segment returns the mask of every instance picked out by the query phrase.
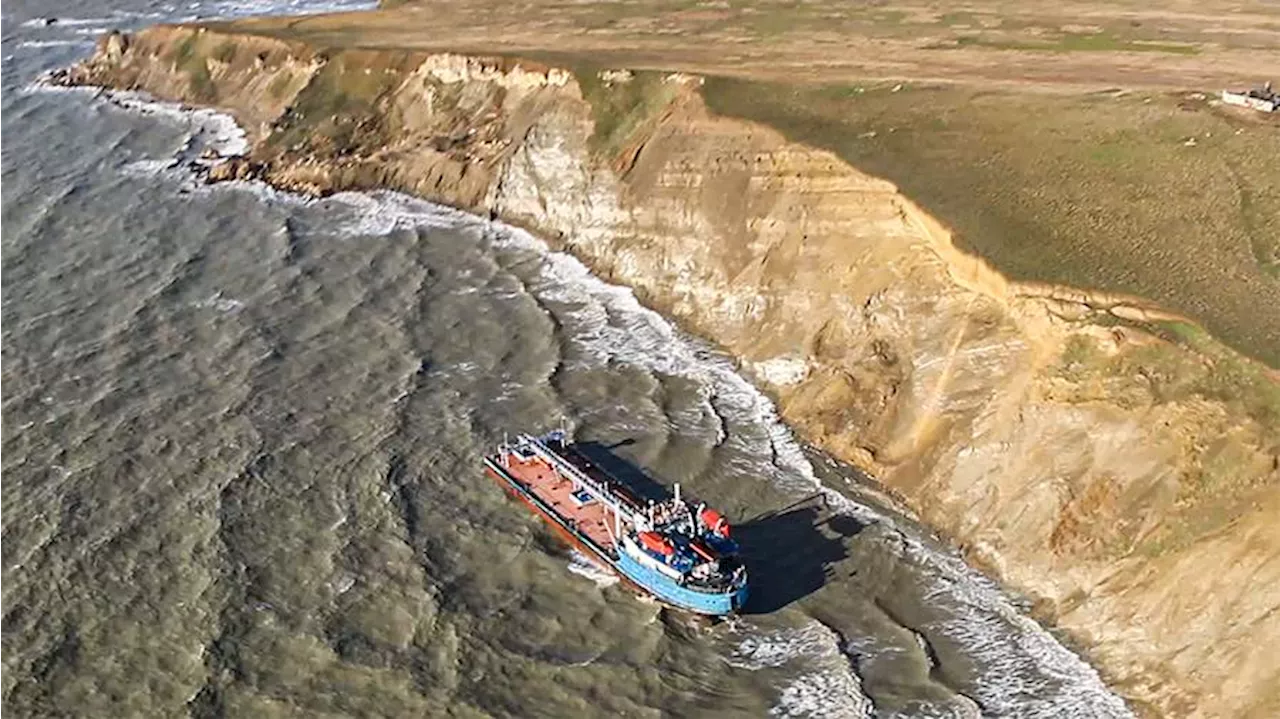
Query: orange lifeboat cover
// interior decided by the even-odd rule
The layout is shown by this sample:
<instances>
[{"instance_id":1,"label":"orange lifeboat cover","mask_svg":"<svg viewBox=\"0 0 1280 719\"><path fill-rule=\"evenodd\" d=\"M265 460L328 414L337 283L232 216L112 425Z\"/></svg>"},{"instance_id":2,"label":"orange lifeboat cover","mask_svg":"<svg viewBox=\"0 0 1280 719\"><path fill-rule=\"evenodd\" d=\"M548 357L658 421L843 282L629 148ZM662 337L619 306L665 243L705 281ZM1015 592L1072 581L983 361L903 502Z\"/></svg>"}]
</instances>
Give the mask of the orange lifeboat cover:
<instances>
[{"instance_id":1,"label":"orange lifeboat cover","mask_svg":"<svg viewBox=\"0 0 1280 719\"><path fill-rule=\"evenodd\" d=\"M656 532L648 531L638 533L639 537L645 548L656 551L668 556L674 553L674 548L666 538Z\"/></svg>"},{"instance_id":2,"label":"orange lifeboat cover","mask_svg":"<svg viewBox=\"0 0 1280 719\"><path fill-rule=\"evenodd\" d=\"M705 526L717 534L725 538L729 538L730 527L719 512L711 508L703 508L701 515L701 519Z\"/></svg>"},{"instance_id":3,"label":"orange lifeboat cover","mask_svg":"<svg viewBox=\"0 0 1280 719\"><path fill-rule=\"evenodd\" d=\"M718 522L722 521L722 517L719 512L711 508L704 508L701 513L701 519L705 526L709 528L715 528Z\"/></svg>"}]
</instances>

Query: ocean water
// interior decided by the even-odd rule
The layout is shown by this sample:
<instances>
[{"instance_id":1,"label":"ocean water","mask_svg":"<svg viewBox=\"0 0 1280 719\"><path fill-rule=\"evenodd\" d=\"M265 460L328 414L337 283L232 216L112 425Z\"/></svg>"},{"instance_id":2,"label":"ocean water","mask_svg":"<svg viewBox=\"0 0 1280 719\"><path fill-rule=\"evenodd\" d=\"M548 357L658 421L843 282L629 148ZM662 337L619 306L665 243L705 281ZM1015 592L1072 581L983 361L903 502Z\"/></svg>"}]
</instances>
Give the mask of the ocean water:
<instances>
[{"instance_id":1,"label":"ocean water","mask_svg":"<svg viewBox=\"0 0 1280 719\"><path fill-rule=\"evenodd\" d=\"M243 136L226 116L153 102L148 97L42 87L39 74L84 57L104 30L198 17L356 9L363 3L293 1L5 3L3 11L3 703L14 716L453 716L1124 717L1129 713L1090 668L1027 617L1020 604L911 522L879 504L854 472L798 443L767 399L737 374L732 359L679 331L632 296L524 232L394 193L342 194L314 202L247 182L203 186L189 166L207 148L243 152ZM749 554L754 596L747 616L714 625L692 621L635 596L553 537L482 474L478 459L507 433L548 430L563 424L726 510Z\"/></svg>"}]
</instances>

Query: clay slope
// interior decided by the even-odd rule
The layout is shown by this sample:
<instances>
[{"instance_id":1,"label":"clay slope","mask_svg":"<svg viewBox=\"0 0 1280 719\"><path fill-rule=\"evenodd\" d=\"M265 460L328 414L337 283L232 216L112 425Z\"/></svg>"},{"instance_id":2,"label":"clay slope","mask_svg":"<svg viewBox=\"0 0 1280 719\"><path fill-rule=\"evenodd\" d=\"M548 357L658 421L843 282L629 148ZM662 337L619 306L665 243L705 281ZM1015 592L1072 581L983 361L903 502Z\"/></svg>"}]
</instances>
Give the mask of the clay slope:
<instances>
[{"instance_id":1,"label":"clay slope","mask_svg":"<svg viewBox=\"0 0 1280 719\"><path fill-rule=\"evenodd\" d=\"M573 72L518 60L382 50L322 50L273 39L185 27L159 27L133 37L111 36L67 81L146 90L161 97L227 109L249 129L254 143L250 156L221 166L218 177L257 177L304 192L387 186L527 226L589 262L600 274L634 287L645 301L734 352L806 439L866 469L922 518L955 538L972 560L1036 600L1040 615L1076 636L1113 686L1141 712L1169 716L1271 716L1280 713L1280 666L1271 650L1280 635L1280 488L1280 390L1265 370L1221 348L1190 324L1165 325L1185 343L1173 344L1154 334L1159 316L1129 300L1017 284L951 247L945 230L883 180L866 175L826 152L788 142L768 127L710 115L701 100L698 77L652 72Z\"/></svg>"}]
</instances>

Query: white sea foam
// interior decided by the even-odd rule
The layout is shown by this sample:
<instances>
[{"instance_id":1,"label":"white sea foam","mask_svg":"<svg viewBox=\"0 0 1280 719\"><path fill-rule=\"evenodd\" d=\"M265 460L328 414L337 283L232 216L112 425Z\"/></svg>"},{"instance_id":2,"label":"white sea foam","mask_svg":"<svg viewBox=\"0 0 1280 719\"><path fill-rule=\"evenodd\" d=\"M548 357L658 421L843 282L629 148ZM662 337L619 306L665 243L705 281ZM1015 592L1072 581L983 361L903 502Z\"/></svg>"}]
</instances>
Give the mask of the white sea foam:
<instances>
[{"instance_id":1,"label":"white sea foam","mask_svg":"<svg viewBox=\"0 0 1280 719\"><path fill-rule=\"evenodd\" d=\"M175 5L165 6L167 12L149 11L113 10L109 16L99 17L37 17L26 20L20 25L24 28L81 28L87 26L104 31L115 25L135 21L158 21L176 22L252 16L281 15L292 16L373 9L377 6L376 0L205 0L185 3L182 8L184 14L178 15L179 8Z\"/></svg>"},{"instance_id":2,"label":"white sea foam","mask_svg":"<svg viewBox=\"0 0 1280 719\"><path fill-rule=\"evenodd\" d=\"M726 662L735 667L752 670L792 665L804 672L779 688L778 703L769 711L772 716L793 717L838 717L842 719L870 716L874 705L863 691L861 682L840 649L838 636L819 622L812 621L803 627L763 633L752 632L740 642Z\"/></svg>"},{"instance_id":3,"label":"white sea foam","mask_svg":"<svg viewBox=\"0 0 1280 719\"><path fill-rule=\"evenodd\" d=\"M231 17L277 15L301 15L373 9L377 6L376 0L214 0L194 5L202 17Z\"/></svg>"},{"instance_id":4,"label":"white sea foam","mask_svg":"<svg viewBox=\"0 0 1280 719\"><path fill-rule=\"evenodd\" d=\"M232 298L225 297L221 291L218 291L209 297L194 304L195 307L203 309L212 309L221 313L229 313L236 312L244 308L244 304L242 301Z\"/></svg>"},{"instance_id":5,"label":"white sea foam","mask_svg":"<svg viewBox=\"0 0 1280 719\"><path fill-rule=\"evenodd\" d=\"M184 8L187 12L183 15L165 17L168 22L188 22L256 16L297 16L374 9L377 5L376 1L366 0L214 0L206 2L191 3Z\"/></svg>"},{"instance_id":6,"label":"white sea foam","mask_svg":"<svg viewBox=\"0 0 1280 719\"><path fill-rule=\"evenodd\" d=\"M347 192L337 193L317 202L344 206L344 217L337 217L323 229L325 233L335 235L380 236L404 229L456 229L477 222L476 218L456 210L425 202L399 193L380 191L369 193Z\"/></svg>"},{"instance_id":7,"label":"white sea foam","mask_svg":"<svg viewBox=\"0 0 1280 719\"><path fill-rule=\"evenodd\" d=\"M154 117L191 129L184 146L178 153L179 158L197 161L204 150L209 149L222 157L240 156L248 152L249 146L246 134L230 115L209 109L187 107L178 103L159 101L144 93L133 91L104 91L102 97L108 102L119 107L142 115Z\"/></svg>"},{"instance_id":8,"label":"white sea foam","mask_svg":"<svg viewBox=\"0 0 1280 719\"><path fill-rule=\"evenodd\" d=\"M771 716L852 719L858 717L870 717L873 709L872 703L861 691L861 687L852 674L838 670L823 670L802 675L783 688L778 703L770 711Z\"/></svg>"},{"instance_id":9,"label":"white sea foam","mask_svg":"<svg viewBox=\"0 0 1280 719\"><path fill-rule=\"evenodd\" d=\"M154 176L181 167L173 157L168 159L153 159L141 160L126 164L122 169L123 174L130 176Z\"/></svg>"},{"instance_id":10,"label":"white sea foam","mask_svg":"<svg viewBox=\"0 0 1280 719\"><path fill-rule=\"evenodd\" d=\"M290 192L281 190L260 181L232 180L211 185L206 185L195 188L198 192L240 192L254 195L262 202L279 206L304 207L312 205L317 201L313 198ZM189 174L187 179L192 179Z\"/></svg>"},{"instance_id":11,"label":"white sea foam","mask_svg":"<svg viewBox=\"0 0 1280 719\"><path fill-rule=\"evenodd\" d=\"M836 647L832 633L819 623L815 621L798 628L792 628L770 632L751 631L734 649L731 655L724 660L734 667L751 670L779 667L801 658L823 656Z\"/></svg>"},{"instance_id":12,"label":"white sea foam","mask_svg":"<svg viewBox=\"0 0 1280 719\"><path fill-rule=\"evenodd\" d=\"M97 96L106 92L103 88L87 86L65 86L49 83L43 77L30 83L20 91L25 94L61 94L91 96Z\"/></svg>"},{"instance_id":13,"label":"white sea foam","mask_svg":"<svg viewBox=\"0 0 1280 719\"><path fill-rule=\"evenodd\" d=\"M79 46L86 47L93 44L93 40L81 39L56 39L52 40L28 40L20 42L18 47L24 49L29 48L44 49L42 48L64 47Z\"/></svg>"},{"instance_id":14,"label":"white sea foam","mask_svg":"<svg viewBox=\"0 0 1280 719\"><path fill-rule=\"evenodd\" d=\"M200 157L206 150L211 150L220 158L240 156L248 151L249 145L246 133L230 115L206 108L191 108L178 103L160 101L145 93L136 91L121 91L89 86L64 86L51 83L44 76L27 85L22 91L28 93L62 93L91 95L102 102L136 114L154 118L171 125L188 129L183 145L173 153L176 161L203 164L211 162Z\"/></svg>"},{"instance_id":15,"label":"white sea foam","mask_svg":"<svg viewBox=\"0 0 1280 719\"><path fill-rule=\"evenodd\" d=\"M722 421L723 442L733 443L743 476L761 476L794 493L822 492L831 507L865 522L877 522L899 530L901 558L921 566L920 576L933 578L927 595L952 611L951 618L917 630L938 632L959 641L983 669L977 698L994 713L1024 716L1131 717L1120 698L1108 692L1095 671L1019 610L999 588L952 553L934 550L910 528L900 527L893 517L821 485L803 449L780 418L771 402L737 372L734 361L695 339L684 336L659 314L641 305L629 289L605 283L572 256L550 251L544 243L526 232L397 193L342 193L322 201L348 204L353 220L330 227L330 231L374 236L409 227L469 228L497 233L495 244L532 250L545 258L540 280L529 288L542 301L569 305L567 326L586 363L623 362L659 374L691 378L707 387L711 406ZM848 706L865 714L866 701L847 662L843 669L833 666L814 670L782 689L776 713L785 716L850 716ZM120 105L161 116L184 112L196 126L216 128L208 133L230 153L244 151L244 134L232 132L208 111L184 109L170 104L139 101ZM253 182L233 182L214 186L256 193L266 201L308 204L312 201Z\"/></svg>"},{"instance_id":16,"label":"white sea foam","mask_svg":"<svg viewBox=\"0 0 1280 719\"><path fill-rule=\"evenodd\" d=\"M577 550L573 550L571 554L571 561L568 567L569 571L579 576L585 577L600 587L607 587L618 583L619 579L616 574L601 566Z\"/></svg>"},{"instance_id":17,"label":"white sea foam","mask_svg":"<svg viewBox=\"0 0 1280 719\"><path fill-rule=\"evenodd\" d=\"M114 19L107 17L81 18L69 17L64 18L56 17L36 17L23 22L20 26L25 28L42 27L72 27L90 25L98 26L111 23Z\"/></svg>"}]
</instances>

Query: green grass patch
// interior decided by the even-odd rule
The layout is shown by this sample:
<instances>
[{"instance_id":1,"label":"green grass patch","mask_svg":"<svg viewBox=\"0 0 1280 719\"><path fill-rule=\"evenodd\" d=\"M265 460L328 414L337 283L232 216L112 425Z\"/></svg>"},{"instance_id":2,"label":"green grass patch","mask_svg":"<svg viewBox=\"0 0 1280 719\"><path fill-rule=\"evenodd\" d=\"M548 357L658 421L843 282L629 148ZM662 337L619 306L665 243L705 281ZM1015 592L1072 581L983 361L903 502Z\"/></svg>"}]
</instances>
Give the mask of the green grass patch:
<instances>
[{"instance_id":1,"label":"green grass patch","mask_svg":"<svg viewBox=\"0 0 1280 719\"><path fill-rule=\"evenodd\" d=\"M379 129L387 118L379 109L379 100L403 78L399 72L385 73L385 65L369 65L377 56L358 52L338 54L328 60L297 95L288 111L278 122L268 141L272 150L277 152L297 147L321 154L343 154L359 151L372 151L381 141ZM267 88L269 93L284 92L289 80L283 77Z\"/></svg>"},{"instance_id":2,"label":"green grass patch","mask_svg":"<svg viewBox=\"0 0 1280 719\"><path fill-rule=\"evenodd\" d=\"M192 60L195 55L196 44L198 37L196 33L190 32L175 48L171 58L179 67L183 67Z\"/></svg>"},{"instance_id":3,"label":"green grass patch","mask_svg":"<svg viewBox=\"0 0 1280 719\"><path fill-rule=\"evenodd\" d=\"M1280 253L1280 176L1270 158L1280 156L1280 137L1272 128L1208 109L1184 110L1180 96L1022 94L961 87L925 87L803 86L709 77L702 91L713 112L771 125L793 140L830 151L861 170L889 180L953 230L958 246L983 257L1011 278L1139 295L1195 319L1232 347L1280 368L1280 313L1261 309L1280 306L1280 280L1266 269Z\"/></svg>"},{"instance_id":4,"label":"green grass patch","mask_svg":"<svg viewBox=\"0 0 1280 719\"><path fill-rule=\"evenodd\" d=\"M592 110L593 128L590 143L593 151L612 158L624 148L638 129L664 109L675 95L676 88L666 80L667 73L648 71L634 72L628 80L607 81L602 78L600 68L580 67L574 71L585 100L590 104Z\"/></svg>"},{"instance_id":5,"label":"green grass patch","mask_svg":"<svg viewBox=\"0 0 1280 719\"><path fill-rule=\"evenodd\" d=\"M1109 138L1089 148L1087 154L1090 161L1097 164L1110 167L1123 167L1138 159L1135 155L1132 144L1123 138Z\"/></svg>"},{"instance_id":6,"label":"green grass patch","mask_svg":"<svg viewBox=\"0 0 1280 719\"><path fill-rule=\"evenodd\" d=\"M1082 335L1072 335L1068 340L1061 359L1062 366L1069 374L1096 364L1100 353L1095 343L1087 337Z\"/></svg>"},{"instance_id":7,"label":"green grass patch","mask_svg":"<svg viewBox=\"0 0 1280 719\"><path fill-rule=\"evenodd\" d=\"M879 10L871 14L871 19L874 23L894 25L901 24L906 21L908 16L906 12L898 10Z\"/></svg>"},{"instance_id":8,"label":"green grass patch","mask_svg":"<svg viewBox=\"0 0 1280 719\"><path fill-rule=\"evenodd\" d=\"M975 13L963 11L955 11L953 12L946 12L939 16L939 23L948 27L963 26L973 26L978 24L978 17Z\"/></svg>"},{"instance_id":9,"label":"green grass patch","mask_svg":"<svg viewBox=\"0 0 1280 719\"><path fill-rule=\"evenodd\" d=\"M1280 434L1280 385L1261 364L1242 356L1214 338L1200 326L1182 321L1161 321L1150 323L1138 323L1105 315L1096 324L1134 329L1154 334L1164 340L1128 349L1119 354L1104 354L1092 338L1077 333L1069 338L1058 361L1057 374L1085 387L1092 381L1141 376L1150 395L1158 402L1181 401L1196 397L1220 402Z\"/></svg>"},{"instance_id":10,"label":"green grass patch","mask_svg":"<svg viewBox=\"0 0 1280 719\"><path fill-rule=\"evenodd\" d=\"M172 58L178 70L186 74L187 76L192 99L198 102L209 103L215 102L217 98L217 91L207 66L206 57L202 51L200 35L191 32L177 45Z\"/></svg>"},{"instance_id":11,"label":"green grass patch","mask_svg":"<svg viewBox=\"0 0 1280 719\"><path fill-rule=\"evenodd\" d=\"M228 40L220 44L211 55L213 59L226 63L231 63L234 59L236 55L237 47L233 41Z\"/></svg>"},{"instance_id":12,"label":"green grass patch","mask_svg":"<svg viewBox=\"0 0 1280 719\"><path fill-rule=\"evenodd\" d=\"M1055 52L1156 52L1195 56L1200 51L1195 45L1154 42L1122 38L1109 33L1065 33L1055 39L1047 41L1034 41L990 38L981 36L963 36L956 39L954 48L977 47L1001 50L1013 50ZM934 48L949 47L934 44Z\"/></svg>"},{"instance_id":13,"label":"green grass patch","mask_svg":"<svg viewBox=\"0 0 1280 719\"><path fill-rule=\"evenodd\" d=\"M267 92L272 98L279 100L284 98L289 88L291 81L291 77L286 73L282 72L268 85Z\"/></svg>"},{"instance_id":14,"label":"green grass patch","mask_svg":"<svg viewBox=\"0 0 1280 719\"><path fill-rule=\"evenodd\" d=\"M1239 215L1249 237L1250 250L1259 269L1268 276L1280 281L1280 235L1276 234L1274 217L1268 216L1274 204L1274 198L1257 197L1258 189L1241 179L1236 173L1234 166L1228 166L1234 177L1239 200Z\"/></svg>"},{"instance_id":15,"label":"green grass patch","mask_svg":"<svg viewBox=\"0 0 1280 719\"><path fill-rule=\"evenodd\" d=\"M205 61L201 60L193 65L188 71L189 81L193 99L199 102L208 103L216 102L217 96L217 91Z\"/></svg>"},{"instance_id":16,"label":"green grass patch","mask_svg":"<svg viewBox=\"0 0 1280 719\"><path fill-rule=\"evenodd\" d=\"M1221 402L1243 412L1263 425L1280 432L1280 383L1270 377L1264 368L1223 346L1201 327L1186 322L1162 321L1150 326L1159 335L1186 351L1176 354L1173 349L1160 345L1152 345L1137 355L1132 367L1125 367L1122 371L1135 369L1164 379L1166 385L1174 389L1170 399L1178 399L1192 394Z\"/></svg>"}]
</instances>

